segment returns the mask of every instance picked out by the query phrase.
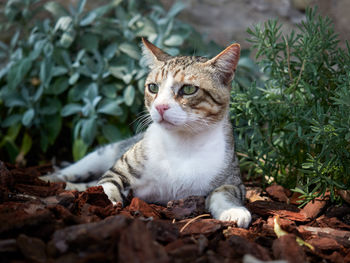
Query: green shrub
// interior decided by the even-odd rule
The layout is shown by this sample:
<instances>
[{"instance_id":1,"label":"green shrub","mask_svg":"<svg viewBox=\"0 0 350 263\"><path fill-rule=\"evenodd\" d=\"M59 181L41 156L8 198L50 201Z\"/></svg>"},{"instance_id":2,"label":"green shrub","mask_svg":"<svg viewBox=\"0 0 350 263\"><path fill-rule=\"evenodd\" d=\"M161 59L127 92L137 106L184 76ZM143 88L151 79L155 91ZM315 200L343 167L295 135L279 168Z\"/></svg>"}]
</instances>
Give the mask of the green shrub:
<instances>
[{"instance_id":1,"label":"green shrub","mask_svg":"<svg viewBox=\"0 0 350 263\"><path fill-rule=\"evenodd\" d=\"M288 35L284 35L277 21L267 21L264 26L258 25L248 31L263 73L266 74L264 78L247 88L236 86L232 93L233 101L231 109L241 141L238 146L241 153L243 165L249 165L258 175L263 175L263 179L277 182L302 193L305 202L329 191L333 200L336 196L336 189L349 188L350 166L350 52L349 45L346 50L338 49L338 41L330 19L316 15L316 10L309 9L307 13L307 20L301 24L298 34L293 31Z\"/></svg>"},{"instance_id":2,"label":"green shrub","mask_svg":"<svg viewBox=\"0 0 350 263\"><path fill-rule=\"evenodd\" d=\"M43 153L52 148L52 155L57 155L61 148L70 147L72 136L74 160L81 158L91 146L117 140L129 135L134 128L129 125L143 107L143 92L144 80L147 70L141 58L140 37L146 37L173 55L179 54L179 46L185 46L186 42L193 31L191 27L178 21L174 18L185 6L181 3L176 3L167 13L154 1L129 1L115 0L106 5L90 11L83 11L86 1L81 0L76 7L72 7L68 10L53 1L42 6L43 1L29 0L25 1L9 0L4 6L2 15L5 19L1 29L14 32L9 45L0 42L0 57L7 62L1 66L0 75L0 116L1 128L0 138L1 158L20 161L29 151L36 158L43 158ZM43 20L37 20L38 13L47 18ZM193 51L187 47L187 52Z\"/></svg>"}]
</instances>

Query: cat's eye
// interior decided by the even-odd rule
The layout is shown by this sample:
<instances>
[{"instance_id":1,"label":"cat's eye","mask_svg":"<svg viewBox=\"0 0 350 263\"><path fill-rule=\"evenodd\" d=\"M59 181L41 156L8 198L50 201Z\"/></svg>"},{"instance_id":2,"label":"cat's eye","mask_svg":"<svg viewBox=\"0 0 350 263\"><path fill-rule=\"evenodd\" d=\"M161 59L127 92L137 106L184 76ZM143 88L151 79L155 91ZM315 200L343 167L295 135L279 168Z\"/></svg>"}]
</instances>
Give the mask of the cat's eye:
<instances>
[{"instance_id":1,"label":"cat's eye","mask_svg":"<svg viewBox=\"0 0 350 263\"><path fill-rule=\"evenodd\" d=\"M197 92L198 88L197 86L191 85L184 85L180 90L180 94L183 95L191 95Z\"/></svg>"},{"instance_id":2,"label":"cat's eye","mask_svg":"<svg viewBox=\"0 0 350 263\"><path fill-rule=\"evenodd\" d=\"M148 90L152 93L158 93L159 88L157 84L153 83L149 84L148 85Z\"/></svg>"}]
</instances>

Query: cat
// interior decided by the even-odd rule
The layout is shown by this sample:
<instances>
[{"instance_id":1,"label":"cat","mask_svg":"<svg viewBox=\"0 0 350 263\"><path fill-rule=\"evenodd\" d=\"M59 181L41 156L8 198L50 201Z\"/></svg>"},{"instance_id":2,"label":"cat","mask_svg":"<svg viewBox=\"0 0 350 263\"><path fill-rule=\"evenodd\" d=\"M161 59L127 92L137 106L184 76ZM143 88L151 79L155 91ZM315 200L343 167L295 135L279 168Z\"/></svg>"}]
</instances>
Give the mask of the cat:
<instances>
[{"instance_id":1,"label":"cat","mask_svg":"<svg viewBox=\"0 0 350 263\"><path fill-rule=\"evenodd\" d=\"M130 190L138 197L148 202L165 205L168 201L185 198L191 195L206 196L206 206L214 218L225 221L235 221L238 227L248 228L251 220L251 213L244 207L245 189L241 179L238 160L234 150L233 132L229 114L230 89L240 55L240 44L232 44L212 59L190 56L172 56L166 53L145 39L142 39L144 57L150 70L145 82L144 96L146 109L152 122L145 132L124 141L108 145L88 155L78 162L46 178L46 180L62 180L68 182L68 187L79 189L79 183L72 184L68 181L91 180L87 186L101 185L109 199L114 203L120 202L124 204ZM95 175L102 175L97 182Z\"/></svg>"}]
</instances>

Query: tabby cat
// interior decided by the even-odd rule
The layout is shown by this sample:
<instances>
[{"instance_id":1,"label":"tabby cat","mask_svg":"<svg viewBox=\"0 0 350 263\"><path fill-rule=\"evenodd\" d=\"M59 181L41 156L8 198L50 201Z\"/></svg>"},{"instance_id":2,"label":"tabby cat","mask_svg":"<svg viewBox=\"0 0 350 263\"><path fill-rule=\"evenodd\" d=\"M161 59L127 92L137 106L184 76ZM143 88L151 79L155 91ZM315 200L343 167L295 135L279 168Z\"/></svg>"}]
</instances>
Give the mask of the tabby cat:
<instances>
[{"instance_id":1,"label":"tabby cat","mask_svg":"<svg viewBox=\"0 0 350 263\"><path fill-rule=\"evenodd\" d=\"M252 217L244 205L245 189L240 176L238 161L235 153L232 127L229 116L230 88L240 55L240 44L232 44L214 58L208 59L203 57L171 56L143 38L143 52L150 71L145 83L145 105L152 122L145 132L125 141L105 146L87 156L78 162L45 179L54 180L74 181L90 179L105 172L98 182L92 181L91 185L96 184L101 185L112 202L123 202L131 189L134 195L150 203L166 204L170 200L180 199L192 195L206 196L206 206L214 218L226 221L235 221L239 227L248 227ZM80 185L68 183L68 187L76 188Z\"/></svg>"}]
</instances>

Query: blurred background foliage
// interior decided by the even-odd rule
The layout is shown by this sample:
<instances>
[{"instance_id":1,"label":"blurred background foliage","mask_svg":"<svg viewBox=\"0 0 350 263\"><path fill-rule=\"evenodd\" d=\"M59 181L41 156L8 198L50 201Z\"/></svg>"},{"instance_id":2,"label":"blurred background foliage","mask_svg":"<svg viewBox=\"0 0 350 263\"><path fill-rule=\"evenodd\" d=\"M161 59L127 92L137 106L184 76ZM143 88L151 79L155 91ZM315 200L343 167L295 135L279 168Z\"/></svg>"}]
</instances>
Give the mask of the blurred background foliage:
<instances>
[{"instance_id":1,"label":"blurred background foliage","mask_svg":"<svg viewBox=\"0 0 350 263\"><path fill-rule=\"evenodd\" d=\"M137 122L134 121L143 109L143 90L147 69L141 55L140 39L145 37L172 55L183 54L212 56L221 50L214 42L208 43L190 26L176 19L177 14L187 6L181 2L177 2L166 12L158 2L153 0L133 1L113 0L104 5L91 10L86 10L86 0L80 0L76 6L71 6L67 9L59 3L35 0L7 0L1 9L3 19L0 30L13 32L13 36L9 43L0 42L0 55L2 62L0 69L0 159L20 163L36 163L56 157L60 160L78 160L90 150L98 145L126 138L134 133ZM247 75L242 66L241 83L247 83ZM247 65L252 64L247 57L241 61Z\"/></svg>"}]
</instances>

